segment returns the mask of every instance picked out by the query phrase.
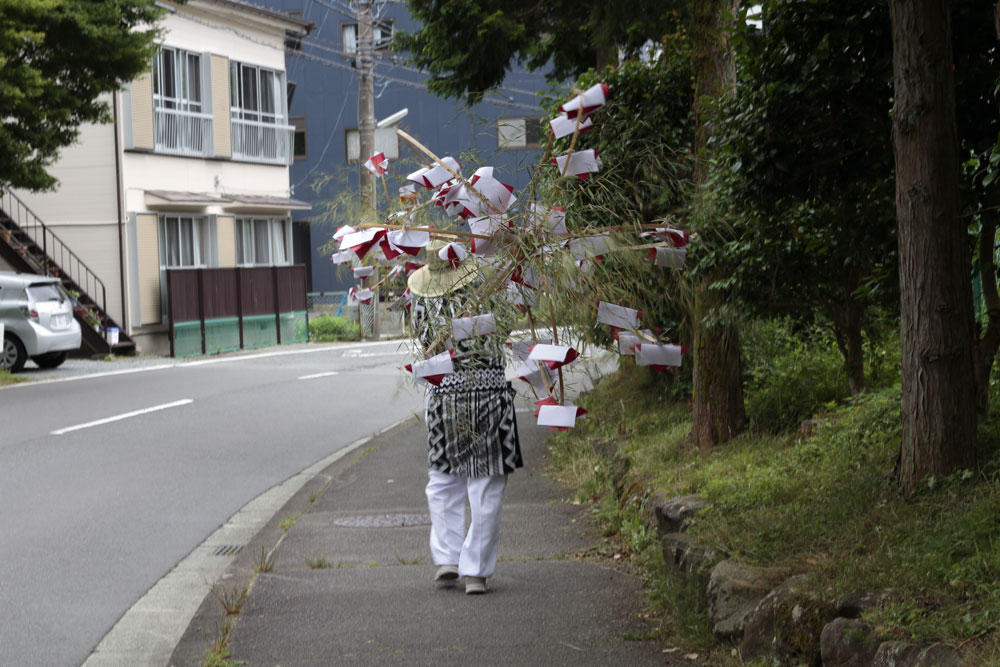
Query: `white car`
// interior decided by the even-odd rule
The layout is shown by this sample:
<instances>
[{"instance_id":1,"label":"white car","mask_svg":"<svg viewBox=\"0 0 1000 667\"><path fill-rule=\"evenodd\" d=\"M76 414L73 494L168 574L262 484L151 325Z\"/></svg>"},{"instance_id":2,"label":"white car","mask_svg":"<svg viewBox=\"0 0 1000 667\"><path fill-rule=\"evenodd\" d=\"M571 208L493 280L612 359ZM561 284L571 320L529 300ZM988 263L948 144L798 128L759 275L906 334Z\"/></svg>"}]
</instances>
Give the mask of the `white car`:
<instances>
[{"instance_id":1,"label":"white car","mask_svg":"<svg viewBox=\"0 0 1000 667\"><path fill-rule=\"evenodd\" d=\"M3 339L0 349L0 368L18 373L30 357L40 368L55 368L64 362L69 352L78 349L81 344L81 330L73 315L73 305L59 289L60 282L59 278L11 272L0 272L0 321L2 325Z\"/></svg>"}]
</instances>

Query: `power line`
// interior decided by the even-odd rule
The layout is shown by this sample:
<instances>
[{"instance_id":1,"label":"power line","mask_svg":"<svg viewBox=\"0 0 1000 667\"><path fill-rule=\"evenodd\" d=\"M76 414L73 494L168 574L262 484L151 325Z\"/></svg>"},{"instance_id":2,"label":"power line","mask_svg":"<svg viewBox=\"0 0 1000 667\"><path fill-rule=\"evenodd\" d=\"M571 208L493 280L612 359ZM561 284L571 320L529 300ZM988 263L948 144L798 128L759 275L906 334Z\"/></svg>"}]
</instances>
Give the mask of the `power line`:
<instances>
[{"instance_id":1,"label":"power line","mask_svg":"<svg viewBox=\"0 0 1000 667\"><path fill-rule=\"evenodd\" d=\"M318 4L355 20L357 20L356 12L348 6L336 4L336 0L311 0Z\"/></svg>"},{"instance_id":2,"label":"power line","mask_svg":"<svg viewBox=\"0 0 1000 667\"><path fill-rule=\"evenodd\" d=\"M397 61L397 57L376 52L371 55L379 66L388 66L427 76L432 74L427 70L413 67ZM311 34L302 42L318 49L341 55L345 53L341 45L328 39L323 39ZM532 96L536 96L538 92L507 86L499 86L494 90ZM359 47L367 43L367 40L358 40Z\"/></svg>"},{"instance_id":3,"label":"power line","mask_svg":"<svg viewBox=\"0 0 1000 667\"><path fill-rule=\"evenodd\" d=\"M316 63L333 68L356 73L354 68L332 60L308 53L295 51L288 51L289 55L299 56ZM426 91L426 81L422 82L417 82L401 79L383 74L378 74L380 78L405 86ZM506 100L490 100L485 103L522 109L537 113L541 110L537 107Z\"/></svg>"},{"instance_id":4,"label":"power line","mask_svg":"<svg viewBox=\"0 0 1000 667\"><path fill-rule=\"evenodd\" d=\"M341 48L328 40L317 40L310 38L303 41L303 45L340 56L345 55ZM385 56L382 62L376 59L375 65L382 68L388 67L392 69L398 68L407 71L428 76L430 72L393 62L385 62ZM509 92L535 96L535 92L502 86L485 92L488 93ZM537 107L508 100L508 105L537 110ZM400 83L401 79L396 79L379 72L379 76ZM353 52L351 55L358 56Z\"/></svg>"}]
</instances>

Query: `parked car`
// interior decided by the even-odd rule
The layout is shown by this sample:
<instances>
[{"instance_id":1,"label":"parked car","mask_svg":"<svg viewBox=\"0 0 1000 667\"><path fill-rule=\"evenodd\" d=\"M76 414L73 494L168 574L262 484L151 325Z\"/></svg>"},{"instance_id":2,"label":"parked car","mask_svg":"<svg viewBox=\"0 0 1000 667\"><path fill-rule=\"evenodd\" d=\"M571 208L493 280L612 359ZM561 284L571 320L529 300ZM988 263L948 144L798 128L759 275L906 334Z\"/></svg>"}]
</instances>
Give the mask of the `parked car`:
<instances>
[{"instance_id":1,"label":"parked car","mask_svg":"<svg viewBox=\"0 0 1000 667\"><path fill-rule=\"evenodd\" d=\"M81 330L73 315L73 303L60 291L58 278L11 272L0 272L0 322L3 326L3 340L0 349L0 369L20 372L29 357L41 368L55 368L65 361L69 351L78 349L81 344Z\"/></svg>"}]
</instances>

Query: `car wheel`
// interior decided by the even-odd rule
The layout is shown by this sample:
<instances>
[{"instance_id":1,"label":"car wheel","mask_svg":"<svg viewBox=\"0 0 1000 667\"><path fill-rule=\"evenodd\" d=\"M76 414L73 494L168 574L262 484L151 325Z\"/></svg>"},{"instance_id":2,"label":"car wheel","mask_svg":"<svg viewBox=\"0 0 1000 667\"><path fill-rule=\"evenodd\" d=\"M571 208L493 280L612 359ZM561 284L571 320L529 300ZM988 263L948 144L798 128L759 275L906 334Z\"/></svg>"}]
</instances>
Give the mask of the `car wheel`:
<instances>
[{"instance_id":1,"label":"car wheel","mask_svg":"<svg viewBox=\"0 0 1000 667\"><path fill-rule=\"evenodd\" d=\"M59 352L53 352L33 357L32 359L41 369L53 369L65 362L68 356L68 352L64 351Z\"/></svg>"},{"instance_id":2,"label":"car wheel","mask_svg":"<svg viewBox=\"0 0 1000 667\"><path fill-rule=\"evenodd\" d=\"M21 371L27 360L27 356L25 348L19 339L11 335L4 335L2 348L0 348L0 368L15 373Z\"/></svg>"}]
</instances>

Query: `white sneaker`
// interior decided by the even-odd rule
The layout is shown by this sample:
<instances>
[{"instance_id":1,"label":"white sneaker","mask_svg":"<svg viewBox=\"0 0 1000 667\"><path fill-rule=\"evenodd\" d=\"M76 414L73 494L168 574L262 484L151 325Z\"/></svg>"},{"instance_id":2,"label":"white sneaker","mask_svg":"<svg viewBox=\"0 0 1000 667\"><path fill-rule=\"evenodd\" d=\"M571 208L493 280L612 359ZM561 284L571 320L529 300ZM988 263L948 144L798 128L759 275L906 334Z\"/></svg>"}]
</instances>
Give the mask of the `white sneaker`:
<instances>
[{"instance_id":1,"label":"white sneaker","mask_svg":"<svg viewBox=\"0 0 1000 667\"><path fill-rule=\"evenodd\" d=\"M470 577L468 576L464 578L465 586L465 591L467 595L478 594L483 594L487 592L486 583L486 579L481 577Z\"/></svg>"},{"instance_id":2,"label":"white sneaker","mask_svg":"<svg viewBox=\"0 0 1000 667\"><path fill-rule=\"evenodd\" d=\"M444 564L438 567L434 579L436 581L452 581L458 579L458 569L457 565Z\"/></svg>"}]
</instances>

